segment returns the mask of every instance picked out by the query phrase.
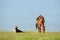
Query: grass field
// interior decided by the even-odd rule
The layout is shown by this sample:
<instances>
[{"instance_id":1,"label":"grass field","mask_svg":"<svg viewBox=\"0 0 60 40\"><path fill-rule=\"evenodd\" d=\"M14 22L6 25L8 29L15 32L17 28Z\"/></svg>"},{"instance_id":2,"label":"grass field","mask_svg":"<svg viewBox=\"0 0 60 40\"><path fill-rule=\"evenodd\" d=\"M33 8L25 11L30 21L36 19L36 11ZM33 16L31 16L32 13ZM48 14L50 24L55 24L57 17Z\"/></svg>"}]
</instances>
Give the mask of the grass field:
<instances>
[{"instance_id":1,"label":"grass field","mask_svg":"<svg viewBox=\"0 0 60 40\"><path fill-rule=\"evenodd\" d=\"M60 32L48 32L44 33L32 32L25 32L21 33L9 32L0 32L0 40L60 40Z\"/></svg>"}]
</instances>

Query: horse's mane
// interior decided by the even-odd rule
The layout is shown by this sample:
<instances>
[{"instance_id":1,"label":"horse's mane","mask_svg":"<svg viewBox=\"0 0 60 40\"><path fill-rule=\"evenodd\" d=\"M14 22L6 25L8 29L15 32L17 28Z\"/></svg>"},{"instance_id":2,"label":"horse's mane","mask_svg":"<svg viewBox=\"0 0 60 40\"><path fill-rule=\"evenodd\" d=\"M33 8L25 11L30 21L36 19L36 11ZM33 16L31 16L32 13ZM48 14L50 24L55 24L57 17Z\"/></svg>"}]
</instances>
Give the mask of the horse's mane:
<instances>
[{"instance_id":1,"label":"horse's mane","mask_svg":"<svg viewBox=\"0 0 60 40\"><path fill-rule=\"evenodd\" d=\"M41 15L37 17L36 20L41 19L45 20L43 19L45 18Z\"/></svg>"}]
</instances>

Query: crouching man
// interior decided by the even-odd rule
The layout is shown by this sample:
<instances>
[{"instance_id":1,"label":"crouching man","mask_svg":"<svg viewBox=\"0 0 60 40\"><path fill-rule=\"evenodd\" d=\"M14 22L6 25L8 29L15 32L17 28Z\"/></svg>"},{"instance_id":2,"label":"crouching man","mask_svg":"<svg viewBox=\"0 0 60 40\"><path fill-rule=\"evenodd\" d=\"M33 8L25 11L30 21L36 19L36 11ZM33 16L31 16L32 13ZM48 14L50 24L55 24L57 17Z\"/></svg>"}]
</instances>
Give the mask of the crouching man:
<instances>
[{"instance_id":1,"label":"crouching man","mask_svg":"<svg viewBox=\"0 0 60 40\"><path fill-rule=\"evenodd\" d=\"M23 31L19 30L17 26L14 26L14 30L13 28L14 32L18 33Z\"/></svg>"}]
</instances>

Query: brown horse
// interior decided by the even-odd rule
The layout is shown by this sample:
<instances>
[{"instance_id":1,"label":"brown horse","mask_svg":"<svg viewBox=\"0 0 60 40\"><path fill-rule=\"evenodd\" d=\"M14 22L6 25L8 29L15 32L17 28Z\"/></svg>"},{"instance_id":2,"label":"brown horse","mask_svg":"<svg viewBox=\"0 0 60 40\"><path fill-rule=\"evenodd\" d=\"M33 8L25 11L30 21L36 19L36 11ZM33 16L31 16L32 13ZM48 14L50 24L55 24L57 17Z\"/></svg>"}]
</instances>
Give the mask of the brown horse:
<instances>
[{"instance_id":1,"label":"brown horse","mask_svg":"<svg viewBox=\"0 0 60 40\"><path fill-rule=\"evenodd\" d=\"M36 18L36 30L38 27L38 32L42 32L40 31L45 32L44 20L44 18L41 14L40 16Z\"/></svg>"}]
</instances>

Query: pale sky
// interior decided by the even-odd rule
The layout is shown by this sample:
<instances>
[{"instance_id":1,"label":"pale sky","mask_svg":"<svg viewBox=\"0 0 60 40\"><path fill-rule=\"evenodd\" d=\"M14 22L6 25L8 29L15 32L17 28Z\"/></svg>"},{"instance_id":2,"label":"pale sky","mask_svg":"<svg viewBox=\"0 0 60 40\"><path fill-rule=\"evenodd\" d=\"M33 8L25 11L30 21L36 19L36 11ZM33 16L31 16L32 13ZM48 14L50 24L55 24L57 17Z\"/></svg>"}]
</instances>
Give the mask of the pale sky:
<instances>
[{"instance_id":1,"label":"pale sky","mask_svg":"<svg viewBox=\"0 0 60 40\"><path fill-rule=\"evenodd\" d=\"M45 21L46 31L51 32L49 31L54 32L60 32L60 0L0 0L0 30L5 31L12 31L13 30L13 26L17 25L18 26L20 30L27 31L36 31L35 25L35 21L36 19L40 14L44 16L45 17Z\"/></svg>"}]
</instances>

